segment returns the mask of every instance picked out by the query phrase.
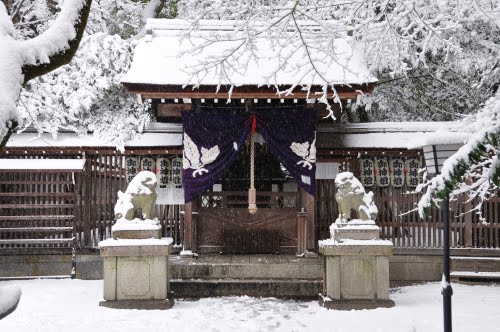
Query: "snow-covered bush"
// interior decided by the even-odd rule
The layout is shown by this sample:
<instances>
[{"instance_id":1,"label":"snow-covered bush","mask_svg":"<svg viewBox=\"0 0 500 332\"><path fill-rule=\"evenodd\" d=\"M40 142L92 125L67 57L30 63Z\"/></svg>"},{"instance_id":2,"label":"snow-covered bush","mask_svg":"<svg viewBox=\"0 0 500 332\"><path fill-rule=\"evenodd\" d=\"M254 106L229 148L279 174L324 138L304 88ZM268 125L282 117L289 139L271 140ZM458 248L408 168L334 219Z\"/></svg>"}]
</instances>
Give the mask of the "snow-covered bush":
<instances>
[{"instance_id":1,"label":"snow-covered bush","mask_svg":"<svg viewBox=\"0 0 500 332\"><path fill-rule=\"evenodd\" d=\"M5 286L0 286L0 320L8 315L13 312L16 308L20 300L22 292L18 286L14 285L9 285Z\"/></svg>"},{"instance_id":2,"label":"snow-covered bush","mask_svg":"<svg viewBox=\"0 0 500 332\"><path fill-rule=\"evenodd\" d=\"M116 35L111 36L103 33L97 33L83 38L80 47L71 64L61 67L53 72L33 80L28 83L22 91L19 101L19 107L25 126L34 126L41 132L49 132L56 136L60 128L70 129L80 134L86 134L89 130L107 142L112 142L122 149L126 140L130 139L148 123L150 118L147 106L140 104L135 97L124 92L119 80L127 71L131 61L133 44Z\"/></svg>"}]
</instances>

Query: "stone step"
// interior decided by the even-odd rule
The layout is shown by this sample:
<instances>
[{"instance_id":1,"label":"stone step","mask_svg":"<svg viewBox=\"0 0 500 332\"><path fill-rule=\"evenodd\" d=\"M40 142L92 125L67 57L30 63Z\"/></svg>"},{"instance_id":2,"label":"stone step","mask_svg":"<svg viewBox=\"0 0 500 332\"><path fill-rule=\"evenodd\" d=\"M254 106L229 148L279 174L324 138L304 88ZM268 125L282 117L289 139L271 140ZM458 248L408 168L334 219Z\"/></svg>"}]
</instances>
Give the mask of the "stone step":
<instances>
[{"instance_id":1,"label":"stone step","mask_svg":"<svg viewBox=\"0 0 500 332\"><path fill-rule=\"evenodd\" d=\"M318 258L300 258L290 255L269 255L235 256L214 255L212 256L204 256L197 259L189 258L182 258L178 256L171 256L170 259L172 279L186 280L195 279L202 279L206 280L213 279L217 280L230 279L241 279L245 280L254 279L262 279L279 280L284 279L291 280L295 279L306 280L321 280L322 276L321 260Z\"/></svg>"},{"instance_id":2,"label":"stone step","mask_svg":"<svg viewBox=\"0 0 500 332\"><path fill-rule=\"evenodd\" d=\"M500 282L500 272L482 272L460 271L455 271L450 273L450 278L452 282L475 282L473 283L482 282Z\"/></svg>"},{"instance_id":3,"label":"stone step","mask_svg":"<svg viewBox=\"0 0 500 332\"><path fill-rule=\"evenodd\" d=\"M483 272L500 272L500 257L465 257L455 256L451 258L451 271L460 271Z\"/></svg>"},{"instance_id":4,"label":"stone step","mask_svg":"<svg viewBox=\"0 0 500 332\"><path fill-rule=\"evenodd\" d=\"M200 298L209 297L232 296L270 297L306 300L315 300L322 291L322 280L300 280L296 279L280 280L248 280L236 279L214 280L183 280L175 279L171 281L171 289L174 293L175 298Z\"/></svg>"}]
</instances>

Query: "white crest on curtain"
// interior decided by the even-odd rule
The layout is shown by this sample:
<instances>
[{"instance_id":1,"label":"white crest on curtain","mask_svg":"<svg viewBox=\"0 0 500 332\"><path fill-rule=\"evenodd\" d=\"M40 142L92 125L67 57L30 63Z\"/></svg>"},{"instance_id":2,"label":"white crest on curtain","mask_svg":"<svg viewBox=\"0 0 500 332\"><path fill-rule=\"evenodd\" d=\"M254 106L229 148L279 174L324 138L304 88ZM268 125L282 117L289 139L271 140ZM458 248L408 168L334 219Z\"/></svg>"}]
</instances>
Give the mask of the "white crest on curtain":
<instances>
[{"instance_id":1,"label":"white crest on curtain","mask_svg":"<svg viewBox=\"0 0 500 332\"><path fill-rule=\"evenodd\" d=\"M196 145L188 135L184 132L184 144L183 165L183 169L187 169L189 168L194 169L192 175L194 178L198 174L202 175L203 172L208 173L208 170L204 168L204 166L213 162L214 162L220 153L219 147L216 145L209 149L201 147L201 158L200 155L200 151Z\"/></svg>"},{"instance_id":2,"label":"white crest on curtain","mask_svg":"<svg viewBox=\"0 0 500 332\"><path fill-rule=\"evenodd\" d=\"M311 144L307 141L303 143L299 143L293 142L290 147L294 153L303 159L296 164L306 167L310 170L312 169L312 164L316 162L316 150L315 143L316 139L315 138Z\"/></svg>"}]
</instances>

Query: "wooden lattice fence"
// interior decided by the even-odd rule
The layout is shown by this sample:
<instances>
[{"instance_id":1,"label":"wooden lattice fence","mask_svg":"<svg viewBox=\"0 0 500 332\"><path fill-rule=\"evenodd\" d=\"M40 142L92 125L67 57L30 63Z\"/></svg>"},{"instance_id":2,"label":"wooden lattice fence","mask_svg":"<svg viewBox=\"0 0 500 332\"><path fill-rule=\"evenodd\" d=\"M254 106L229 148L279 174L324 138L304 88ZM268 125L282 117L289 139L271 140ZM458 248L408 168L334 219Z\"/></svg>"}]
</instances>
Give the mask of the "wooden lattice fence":
<instances>
[{"instance_id":1,"label":"wooden lattice fence","mask_svg":"<svg viewBox=\"0 0 500 332\"><path fill-rule=\"evenodd\" d=\"M431 215L424 219L420 218L415 208L422 194L408 192L406 188L397 189L390 187L380 188L374 186L374 198L379 211L377 223L381 228L381 237L392 240L396 248L441 248L443 244L443 227L442 210L436 208L431 210ZM455 248L500 248L500 196L483 203L481 211L482 216L471 210L478 202L469 200L465 194L450 202L450 247ZM316 220L319 239L329 238L329 226L334 222L338 215L338 210L334 195L336 190L334 180L317 180L317 207Z\"/></svg>"},{"instance_id":2,"label":"wooden lattice fence","mask_svg":"<svg viewBox=\"0 0 500 332\"><path fill-rule=\"evenodd\" d=\"M46 154L42 156L36 155L15 155L1 156L4 158L29 159L48 158L52 159L81 158L86 159L84 170L76 176L70 172L49 172L45 171L5 172L0 173L0 246L1 252L13 251L19 248L43 249L47 252L64 252L59 248L96 248L98 242L111 236L111 227L114 221L114 208L117 198L117 192L126 190L127 184L125 165L125 154L110 150L105 152L99 151L74 154L56 155ZM182 226L180 213L183 209L183 205L156 205L157 216L162 224L163 236L173 237L175 248L182 244ZM144 155L150 151L143 151ZM38 253L35 249L30 251Z\"/></svg>"}]
</instances>

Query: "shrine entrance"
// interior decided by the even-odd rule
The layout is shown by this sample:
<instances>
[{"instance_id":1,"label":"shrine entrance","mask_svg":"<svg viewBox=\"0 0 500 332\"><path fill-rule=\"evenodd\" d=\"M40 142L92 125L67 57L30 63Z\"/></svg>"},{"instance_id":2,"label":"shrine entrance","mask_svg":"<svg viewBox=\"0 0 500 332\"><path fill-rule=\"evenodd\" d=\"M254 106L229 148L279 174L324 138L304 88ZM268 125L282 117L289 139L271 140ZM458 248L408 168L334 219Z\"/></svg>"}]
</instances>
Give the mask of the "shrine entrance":
<instances>
[{"instance_id":1,"label":"shrine entrance","mask_svg":"<svg viewBox=\"0 0 500 332\"><path fill-rule=\"evenodd\" d=\"M212 189L204 193L196 202L198 206L197 239L197 249L199 253L219 252L228 253L297 253L297 213L300 209L300 197L301 193L297 184L271 153L266 143L255 145L255 187L257 191L257 213L251 214L248 209L248 190L250 183L249 171L250 167L250 144L246 144L235 163L230 167L226 176L215 184Z\"/></svg>"},{"instance_id":2,"label":"shrine entrance","mask_svg":"<svg viewBox=\"0 0 500 332\"><path fill-rule=\"evenodd\" d=\"M256 107L249 104L224 107L197 104L193 106L193 111L182 112L184 149L183 162L183 183L185 203L184 235L184 249L202 253L217 252L240 253L305 253L306 249L314 247L313 235L316 150L315 146L316 118L314 111L302 105L283 106L274 104Z\"/></svg>"}]
</instances>

